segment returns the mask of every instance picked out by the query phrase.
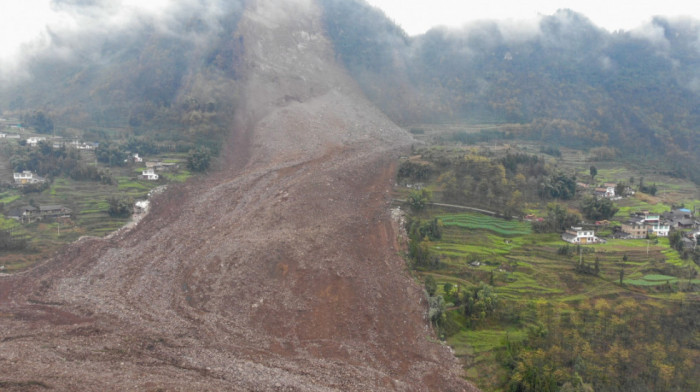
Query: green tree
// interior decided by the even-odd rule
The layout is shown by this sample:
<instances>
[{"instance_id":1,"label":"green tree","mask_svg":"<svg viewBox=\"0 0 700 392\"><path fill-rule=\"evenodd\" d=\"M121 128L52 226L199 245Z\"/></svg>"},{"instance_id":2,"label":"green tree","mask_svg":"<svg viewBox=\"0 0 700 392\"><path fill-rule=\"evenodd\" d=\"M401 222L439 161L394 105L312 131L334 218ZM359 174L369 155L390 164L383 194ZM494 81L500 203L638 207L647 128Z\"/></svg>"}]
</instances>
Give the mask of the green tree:
<instances>
[{"instance_id":1,"label":"green tree","mask_svg":"<svg viewBox=\"0 0 700 392\"><path fill-rule=\"evenodd\" d=\"M425 189L411 191L407 198L407 201L409 205L413 210L418 211L424 209L426 205L430 203L432 196L430 192Z\"/></svg>"},{"instance_id":2,"label":"green tree","mask_svg":"<svg viewBox=\"0 0 700 392\"><path fill-rule=\"evenodd\" d=\"M190 151L187 157L187 168L192 171L201 172L206 171L210 166L211 156L211 152L209 148L203 147L199 147Z\"/></svg>"},{"instance_id":3,"label":"green tree","mask_svg":"<svg viewBox=\"0 0 700 392\"><path fill-rule=\"evenodd\" d=\"M50 134L54 129L54 124L50 117L42 111L37 111L30 115L24 116L23 117L24 122L29 126L35 128L38 133L46 134Z\"/></svg>"},{"instance_id":4,"label":"green tree","mask_svg":"<svg viewBox=\"0 0 700 392\"><path fill-rule=\"evenodd\" d=\"M448 282L443 285L443 286L445 294L448 295L450 294L453 288L453 287L452 283Z\"/></svg>"},{"instance_id":5,"label":"green tree","mask_svg":"<svg viewBox=\"0 0 700 392\"><path fill-rule=\"evenodd\" d=\"M566 229L579 223L581 219L580 215L569 212L563 205L556 203L549 203L547 207L547 216L543 222L533 222L533 230L537 232L562 232Z\"/></svg>"},{"instance_id":6,"label":"green tree","mask_svg":"<svg viewBox=\"0 0 700 392\"><path fill-rule=\"evenodd\" d=\"M130 197L125 197L113 196L106 199L109 205L108 212L110 216L117 217L126 217L130 216L133 212L134 208L134 200Z\"/></svg>"},{"instance_id":7,"label":"green tree","mask_svg":"<svg viewBox=\"0 0 700 392\"><path fill-rule=\"evenodd\" d=\"M100 143L95 152L96 157L98 161L106 164L110 166L121 166L125 165L128 156L125 151L122 150L121 147L113 143L108 142Z\"/></svg>"},{"instance_id":8,"label":"green tree","mask_svg":"<svg viewBox=\"0 0 700 392\"><path fill-rule=\"evenodd\" d=\"M670 247L680 252L683 250L683 246L682 241L683 236L682 232L678 230L674 230L669 236L669 243Z\"/></svg>"},{"instance_id":9,"label":"green tree","mask_svg":"<svg viewBox=\"0 0 700 392\"><path fill-rule=\"evenodd\" d=\"M437 325L442 321L445 311L445 302L443 296L431 296L428 298L429 308L428 315L431 321Z\"/></svg>"},{"instance_id":10,"label":"green tree","mask_svg":"<svg viewBox=\"0 0 700 392\"><path fill-rule=\"evenodd\" d=\"M427 275L424 282L424 286L426 291L430 297L434 296L437 290L437 284L433 276L431 275Z\"/></svg>"},{"instance_id":11,"label":"green tree","mask_svg":"<svg viewBox=\"0 0 700 392\"><path fill-rule=\"evenodd\" d=\"M626 194L625 193L627 189L627 185L621 182L620 182L616 185L615 190L616 197L617 196L623 197L622 196Z\"/></svg>"},{"instance_id":12,"label":"green tree","mask_svg":"<svg viewBox=\"0 0 700 392\"><path fill-rule=\"evenodd\" d=\"M591 165L589 169L589 172L593 181L594 181L596 174L597 176L598 171L596 167L592 165Z\"/></svg>"},{"instance_id":13,"label":"green tree","mask_svg":"<svg viewBox=\"0 0 700 392\"><path fill-rule=\"evenodd\" d=\"M544 199L549 198L567 200L572 198L575 196L576 184L576 180L575 176L568 176L560 171L551 175L547 178L544 181L540 186L540 197Z\"/></svg>"},{"instance_id":14,"label":"green tree","mask_svg":"<svg viewBox=\"0 0 700 392\"><path fill-rule=\"evenodd\" d=\"M586 218L593 220L598 220L609 219L615 215L619 209L611 200L604 198L600 199L590 196L583 198L580 204L581 210Z\"/></svg>"}]
</instances>

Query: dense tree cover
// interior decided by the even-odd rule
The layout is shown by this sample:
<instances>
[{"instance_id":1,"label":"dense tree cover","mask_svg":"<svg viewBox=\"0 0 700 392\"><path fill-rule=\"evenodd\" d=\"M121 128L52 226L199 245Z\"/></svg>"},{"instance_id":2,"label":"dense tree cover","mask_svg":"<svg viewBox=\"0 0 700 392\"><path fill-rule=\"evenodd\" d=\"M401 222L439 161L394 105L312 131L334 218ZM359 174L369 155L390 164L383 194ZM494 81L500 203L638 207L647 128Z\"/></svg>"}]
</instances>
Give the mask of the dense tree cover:
<instances>
[{"instance_id":1,"label":"dense tree cover","mask_svg":"<svg viewBox=\"0 0 700 392\"><path fill-rule=\"evenodd\" d=\"M424 221L414 218L409 218L406 224L406 230L410 238L418 239L419 240L426 239L430 241L438 240L442 238L442 234L443 226L440 220L436 218L428 221Z\"/></svg>"},{"instance_id":2,"label":"dense tree cover","mask_svg":"<svg viewBox=\"0 0 700 392\"><path fill-rule=\"evenodd\" d=\"M547 166L542 158L531 154L507 152L499 157L490 157L472 151L464 154L457 154L431 149L422 149L417 152L420 161L408 160L401 163L397 177L399 181L417 180L437 182L441 200L450 203L478 207L493 210L506 217L521 216L525 201L567 200L576 196L576 178ZM410 199L420 194L412 192ZM420 207L422 203L417 203L415 207Z\"/></svg>"},{"instance_id":3,"label":"dense tree cover","mask_svg":"<svg viewBox=\"0 0 700 392\"><path fill-rule=\"evenodd\" d=\"M134 209L134 202L133 198L126 196L114 196L107 199L108 205L109 205L108 210L109 215L115 217L128 217L133 213Z\"/></svg>"},{"instance_id":4,"label":"dense tree cover","mask_svg":"<svg viewBox=\"0 0 700 392\"><path fill-rule=\"evenodd\" d=\"M567 208L558 203L549 203L547 206L547 215L542 222L533 222L532 227L534 231L542 233L547 232L562 232L567 229L580 223L581 217L578 213L569 211Z\"/></svg>"},{"instance_id":5,"label":"dense tree cover","mask_svg":"<svg viewBox=\"0 0 700 392\"><path fill-rule=\"evenodd\" d=\"M400 164L398 171L397 176L399 180L409 181L425 181L430 178L434 171L431 164L425 163L415 162L407 160Z\"/></svg>"},{"instance_id":6,"label":"dense tree cover","mask_svg":"<svg viewBox=\"0 0 700 392\"><path fill-rule=\"evenodd\" d=\"M596 221L609 219L613 217L619 210L610 199L604 198L597 198L593 196L587 196L582 199L580 203L580 210L586 218Z\"/></svg>"},{"instance_id":7,"label":"dense tree cover","mask_svg":"<svg viewBox=\"0 0 700 392\"><path fill-rule=\"evenodd\" d=\"M54 130L54 126L53 122L49 116L42 111L35 111L35 112L22 115L21 120L24 125L28 127L34 128L38 133L46 134L50 134Z\"/></svg>"},{"instance_id":8,"label":"dense tree cover","mask_svg":"<svg viewBox=\"0 0 700 392\"><path fill-rule=\"evenodd\" d=\"M519 342L505 341L498 356L501 363L510 368L509 391L566 391L573 387L587 385L597 391L643 391L696 390L699 381L689 376L700 372L700 363L688 347L693 347L695 323L700 314L700 306L694 302L671 303L661 307L651 301L641 301L623 297L615 300L601 298L571 303L532 302L517 308L523 320L537 320L537 324L532 326L526 340Z\"/></svg>"},{"instance_id":9,"label":"dense tree cover","mask_svg":"<svg viewBox=\"0 0 700 392\"><path fill-rule=\"evenodd\" d=\"M187 168L192 171L201 172L205 171L209 168L211 160L211 150L206 147L199 147L190 151L187 157Z\"/></svg>"},{"instance_id":10,"label":"dense tree cover","mask_svg":"<svg viewBox=\"0 0 700 392\"><path fill-rule=\"evenodd\" d=\"M123 166L127 163L128 159L128 155L117 143L113 142L103 142L96 148L95 153L97 160L109 166Z\"/></svg>"},{"instance_id":11,"label":"dense tree cover","mask_svg":"<svg viewBox=\"0 0 700 392\"><path fill-rule=\"evenodd\" d=\"M576 195L576 176L569 176L561 172L555 172L545 178L540 188L540 194L542 198L550 198L566 200L571 199Z\"/></svg>"},{"instance_id":12,"label":"dense tree cover","mask_svg":"<svg viewBox=\"0 0 700 392\"><path fill-rule=\"evenodd\" d=\"M656 184L649 185L645 184L643 176L639 181L638 188L639 191L645 193L652 195L652 196L656 194L657 190L658 190Z\"/></svg>"},{"instance_id":13,"label":"dense tree cover","mask_svg":"<svg viewBox=\"0 0 700 392\"><path fill-rule=\"evenodd\" d=\"M432 200L432 193L425 189L421 189L410 192L407 197L407 202L411 209L415 211L419 211L424 209Z\"/></svg>"}]
</instances>

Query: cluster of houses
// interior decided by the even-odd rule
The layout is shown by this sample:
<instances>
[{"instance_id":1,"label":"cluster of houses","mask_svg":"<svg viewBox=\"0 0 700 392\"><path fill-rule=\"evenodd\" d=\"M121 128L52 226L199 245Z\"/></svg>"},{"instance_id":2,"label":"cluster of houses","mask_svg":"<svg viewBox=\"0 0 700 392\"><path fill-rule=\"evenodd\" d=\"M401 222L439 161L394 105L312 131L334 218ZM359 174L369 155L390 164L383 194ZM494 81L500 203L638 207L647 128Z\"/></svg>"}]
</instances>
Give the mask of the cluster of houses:
<instances>
[{"instance_id":1,"label":"cluster of houses","mask_svg":"<svg viewBox=\"0 0 700 392\"><path fill-rule=\"evenodd\" d=\"M95 150L99 143L90 142L86 142L78 140L66 141L59 137L53 137L51 143L54 148L71 147L81 150ZM47 142L48 138L44 136L31 136L26 138L26 143L28 146L35 147L41 142ZM20 134L0 132L0 139L22 139ZM20 126L18 130L22 129Z\"/></svg>"},{"instance_id":2,"label":"cluster of houses","mask_svg":"<svg viewBox=\"0 0 700 392\"><path fill-rule=\"evenodd\" d=\"M660 214L654 214L647 211L642 211L632 214L628 220L622 222L615 235L616 238L627 239L645 239L651 236L662 237L668 237L671 230L685 230L686 232L683 238L684 246L694 248L700 236L700 222L696 219L694 214L691 210L684 208L680 208ZM563 240L573 244L589 244L605 242L605 240L596 236L594 230L580 227L572 227L566 230L562 235Z\"/></svg>"},{"instance_id":3,"label":"cluster of houses","mask_svg":"<svg viewBox=\"0 0 700 392\"><path fill-rule=\"evenodd\" d=\"M684 208L680 208L660 214L653 214L648 211L635 212L629 219L621 224L620 233L619 238L636 239L648 238L649 236L668 237L671 230L697 229L699 224L691 210Z\"/></svg>"},{"instance_id":4,"label":"cluster of houses","mask_svg":"<svg viewBox=\"0 0 700 392\"><path fill-rule=\"evenodd\" d=\"M53 148L70 147L80 150L92 150L97 149L98 143L79 141L80 140L66 141L54 139L52 143ZM39 136L35 136L25 139L28 146L36 147L39 142L46 142L48 138Z\"/></svg>"},{"instance_id":5,"label":"cluster of houses","mask_svg":"<svg viewBox=\"0 0 700 392\"><path fill-rule=\"evenodd\" d=\"M620 238L629 239L642 239L651 236L664 237L668 237L671 226L668 221L661 219L661 216L657 214L651 214L647 211L643 211L634 214L627 220L621 223L621 233Z\"/></svg>"}]
</instances>

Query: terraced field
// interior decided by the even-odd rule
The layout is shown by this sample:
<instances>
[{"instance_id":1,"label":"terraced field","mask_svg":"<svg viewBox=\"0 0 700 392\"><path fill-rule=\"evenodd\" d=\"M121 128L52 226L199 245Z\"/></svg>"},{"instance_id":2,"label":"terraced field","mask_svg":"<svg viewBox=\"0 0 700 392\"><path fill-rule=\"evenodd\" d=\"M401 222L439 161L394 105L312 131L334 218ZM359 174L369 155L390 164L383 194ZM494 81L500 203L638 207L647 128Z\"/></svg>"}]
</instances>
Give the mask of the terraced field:
<instances>
[{"instance_id":1,"label":"terraced field","mask_svg":"<svg viewBox=\"0 0 700 392\"><path fill-rule=\"evenodd\" d=\"M530 234L531 228L529 223L513 220L510 221L486 215L474 213L462 213L458 214L438 215L437 218L441 220L445 226L454 226L467 229L480 229L487 230L504 237L509 237Z\"/></svg>"},{"instance_id":2,"label":"terraced field","mask_svg":"<svg viewBox=\"0 0 700 392\"><path fill-rule=\"evenodd\" d=\"M467 291L484 283L492 284L501 306L512 306L522 310L534 306L555 306L576 308L581 304L601 298L616 298L631 294L657 300L675 300L684 293L673 294L682 286L700 285L700 279L688 277L696 270L700 274L700 269L688 260L682 260L676 251L669 248L668 239L662 238L657 241L635 240L611 240L604 244L585 247L586 251L579 254L561 255L558 250L565 245L558 234L533 234L528 222L509 221L489 216L470 213L449 214L441 213L436 215L444 225L442 239L430 243L430 249L440 255L441 268L420 273L433 276L438 284L438 294L445 296L448 301L456 299L454 293L446 293L441 287L449 282L457 293ZM448 315L453 325L462 325L460 330L446 339L457 355L462 359L470 379L479 380L486 389L499 383L505 371L496 364L496 353L501 350L506 338L515 345L527 337L532 328L536 328L538 321L521 317L516 323L490 321L473 328L460 309L454 308ZM577 264L582 263L592 270L597 260L599 274L587 274L576 272ZM621 269L624 273L623 285L619 283Z\"/></svg>"}]
</instances>

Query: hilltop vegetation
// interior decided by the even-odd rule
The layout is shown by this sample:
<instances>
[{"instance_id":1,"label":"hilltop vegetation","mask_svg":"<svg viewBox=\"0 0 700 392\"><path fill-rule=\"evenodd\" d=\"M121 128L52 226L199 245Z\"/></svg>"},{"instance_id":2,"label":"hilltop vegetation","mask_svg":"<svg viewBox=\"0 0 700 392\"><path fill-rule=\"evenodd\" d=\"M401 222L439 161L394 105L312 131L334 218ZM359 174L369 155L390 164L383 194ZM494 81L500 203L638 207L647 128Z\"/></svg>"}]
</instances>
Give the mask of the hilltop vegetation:
<instances>
[{"instance_id":1,"label":"hilltop vegetation","mask_svg":"<svg viewBox=\"0 0 700 392\"><path fill-rule=\"evenodd\" d=\"M504 22L482 22L467 26L461 30L434 29L421 36L409 37L384 17L380 10L370 8L358 0L342 1L325 0L326 24L339 56L345 63L371 99L395 120L401 123L488 122L518 124L510 130L523 138L576 148L604 147L617 149L632 158L655 160L662 171L700 183L698 149L700 145L700 99L696 81L700 79L696 65L700 59L698 47L700 26L696 21L656 19L642 30L610 33L595 26L582 15L565 9L544 18L524 31ZM362 23L354 23L359 15Z\"/></svg>"}]
</instances>

